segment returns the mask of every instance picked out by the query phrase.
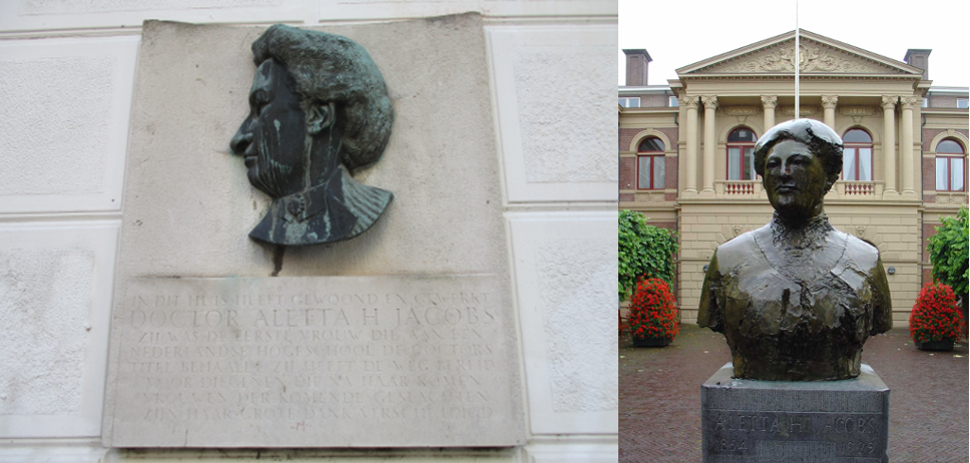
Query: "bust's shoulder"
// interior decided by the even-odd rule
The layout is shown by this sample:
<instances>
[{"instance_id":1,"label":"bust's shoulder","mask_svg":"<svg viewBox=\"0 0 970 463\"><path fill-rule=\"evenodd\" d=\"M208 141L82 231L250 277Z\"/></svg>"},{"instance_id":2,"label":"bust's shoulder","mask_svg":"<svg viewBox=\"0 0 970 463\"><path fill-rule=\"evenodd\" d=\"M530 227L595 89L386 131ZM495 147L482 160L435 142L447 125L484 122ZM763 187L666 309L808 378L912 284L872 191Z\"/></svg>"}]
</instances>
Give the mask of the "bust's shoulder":
<instances>
[{"instance_id":1,"label":"bust's shoulder","mask_svg":"<svg viewBox=\"0 0 970 463\"><path fill-rule=\"evenodd\" d=\"M770 236L770 231L767 224L758 229L744 233L720 245L716 248L716 252L719 269L728 269L736 266L745 260L762 255L755 240L760 240Z\"/></svg>"},{"instance_id":2,"label":"bust's shoulder","mask_svg":"<svg viewBox=\"0 0 970 463\"><path fill-rule=\"evenodd\" d=\"M869 269L875 267L880 258L879 250L875 245L870 242L852 235L836 230L835 232L845 238L845 256L859 265L860 268Z\"/></svg>"}]
</instances>

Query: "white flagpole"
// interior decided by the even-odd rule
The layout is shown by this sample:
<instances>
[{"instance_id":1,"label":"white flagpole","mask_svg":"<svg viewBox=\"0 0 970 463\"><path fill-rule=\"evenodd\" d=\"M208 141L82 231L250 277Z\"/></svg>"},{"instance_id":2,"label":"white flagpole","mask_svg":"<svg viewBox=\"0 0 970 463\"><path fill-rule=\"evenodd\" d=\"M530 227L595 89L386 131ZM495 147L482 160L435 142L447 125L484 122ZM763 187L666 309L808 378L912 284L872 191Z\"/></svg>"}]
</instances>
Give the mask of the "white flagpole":
<instances>
[{"instance_id":1,"label":"white flagpole","mask_svg":"<svg viewBox=\"0 0 970 463\"><path fill-rule=\"evenodd\" d=\"M794 118L797 119L800 117L800 103L799 80L800 73L799 40L798 13L798 0L795 0L795 52L794 56L795 76L795 93L794 114Z\"/></svg>"}]
</instances>

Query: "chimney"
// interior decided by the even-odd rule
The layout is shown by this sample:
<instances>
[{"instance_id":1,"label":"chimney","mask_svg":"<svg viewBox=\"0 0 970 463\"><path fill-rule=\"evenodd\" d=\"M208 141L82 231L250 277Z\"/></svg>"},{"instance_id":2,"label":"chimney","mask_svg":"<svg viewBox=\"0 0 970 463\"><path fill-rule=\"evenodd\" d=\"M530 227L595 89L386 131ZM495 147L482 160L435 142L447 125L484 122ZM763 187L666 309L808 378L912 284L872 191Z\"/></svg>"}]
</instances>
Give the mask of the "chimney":
<instances>
[{"instance_id":1,"label":"chimney","mask_svg":"<svg viewBox=\"0 0 970 463\"><path fill-rule=\"evenodd\" d=\"M922 76L924 80L928 80L928 58L932 50L930 49L908 49L903 61L912 66L919 68L923 70Z\"/></svg>"},{"instance_id":2,"label":"chimney","mask_svg":"<svg viewBox=\"0 0 970 463\"><path fill-rule=\"evenodd\" d=\"M648 86L648 67L649 63L652 59L646 49L624 49L623 51L626 55L626 86Z\"/></svg>"}]
</instances>

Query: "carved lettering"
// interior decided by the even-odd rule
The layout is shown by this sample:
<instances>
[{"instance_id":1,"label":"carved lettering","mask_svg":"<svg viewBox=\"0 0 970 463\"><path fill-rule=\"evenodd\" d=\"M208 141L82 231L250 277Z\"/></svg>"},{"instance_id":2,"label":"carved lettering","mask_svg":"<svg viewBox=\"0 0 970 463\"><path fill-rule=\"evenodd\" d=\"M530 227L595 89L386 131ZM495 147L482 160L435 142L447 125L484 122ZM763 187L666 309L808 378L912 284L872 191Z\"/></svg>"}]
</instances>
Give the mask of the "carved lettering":
<instances>
[{"instance_id":1,"label":"carved lettering","mask_svg":"<svg viewBox=\"0 0 970 463\"><path fill-rule=\"evenodd\" d=\"M822 412L765 412L713 411L707 447L714 453L741 454L754 443L756 448L758 442L787 442L794 438L805 441L822 442L830 442L837 446L839 455L852 456L869 455L882 445L879 441L884 435L884 424L878 416L866 414L846 414Z\"/></svg>"},{"instance_id":2,"label":"carved lettering","mask_svg":"<svg viewBox=\"0 0 970 463\"><path fill-rule=\"evenodd\" d=\"M495 415L493 406L509 399L495 379L507 357L500 320L501 306L492 281L475 279L420 285L400 284L394 291L372 291L377 285L342 285L346 291L315 291L315 285L265 280L251 284L224 285L187 279L165 279L133 284L125 301L120 375L127 386L119 390L131 419L146 423L239 422L272 423L293 432L308 432L327 420L397 421L418 420L478 421ZM756 416L748 416L730 425L747 429L756 425ZM353 292L369 286L370 291Z\"/></svg>"}]
</instances>

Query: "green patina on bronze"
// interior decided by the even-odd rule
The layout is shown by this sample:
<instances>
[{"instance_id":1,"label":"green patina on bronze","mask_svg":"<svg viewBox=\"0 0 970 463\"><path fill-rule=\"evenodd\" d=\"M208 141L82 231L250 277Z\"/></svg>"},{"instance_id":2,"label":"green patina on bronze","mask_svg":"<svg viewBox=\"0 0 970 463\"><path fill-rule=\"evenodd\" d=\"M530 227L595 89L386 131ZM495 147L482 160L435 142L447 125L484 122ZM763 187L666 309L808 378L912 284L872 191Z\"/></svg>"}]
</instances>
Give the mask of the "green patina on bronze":
<instances>
[{"instance_id":1,"label":"green patina on bronze","mask_svg":"<svg viewBox=\"0 0 970 463\"><path fill-rule=\"evenodd\" d=\"M348 239L363 233L377 221L393 198L392 192L358 183L352 176L354 169L374 163L381 157L390 136L393 123L393 111L382 75L367 50L346 37L282 25L273 25L252 44L256 72L249 95L250 112L231 141L232 152L243 157L250 183L273 199L269 212L248 236L259 241L281 245L303 245L327 243Z\"/></svg>"},{"instance_id":2,"label":"green patina on bronze","mask_svg":"<svg viewBox=\"0 0 970 463\"><path fill-rule=\"evenodd\" d=\"M769 200L776 212L770 223L759 229L741 235L717 248L711 259L702 288L698 324L724 334L731 349L736 377L757 380L802 381L849 379L859 375L862 348L868 337L892 328L890 291L878 249L870 243L834 229L824 213L823 198L838 178L842 168L842 141L836 133L817 120L799 119L777 125L761 137L755 148L756 171L761 175Z\"/></svg>"}]
</instances>

